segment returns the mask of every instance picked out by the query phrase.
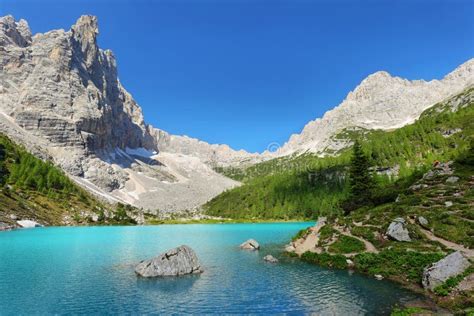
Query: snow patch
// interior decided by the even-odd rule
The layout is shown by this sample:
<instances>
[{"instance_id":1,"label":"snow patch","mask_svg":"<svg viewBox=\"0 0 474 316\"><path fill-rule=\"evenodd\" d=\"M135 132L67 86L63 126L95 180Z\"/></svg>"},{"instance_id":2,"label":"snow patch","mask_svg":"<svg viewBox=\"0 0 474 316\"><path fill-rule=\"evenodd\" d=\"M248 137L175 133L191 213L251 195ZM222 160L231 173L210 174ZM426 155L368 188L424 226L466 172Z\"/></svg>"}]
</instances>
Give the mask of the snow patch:
<instances>
[{"instance_id":1,"label":"snow patch","mask_svg":"<svg viewBox=\"0 0 474 316\"><path fill-rule=\"evenodd\" d=\"M143 157L148 158L150 158L157 154L157 152L143 148L134 148L134 149L126 147L125 152L130 155Z\"/></svg>"}]
</instances>

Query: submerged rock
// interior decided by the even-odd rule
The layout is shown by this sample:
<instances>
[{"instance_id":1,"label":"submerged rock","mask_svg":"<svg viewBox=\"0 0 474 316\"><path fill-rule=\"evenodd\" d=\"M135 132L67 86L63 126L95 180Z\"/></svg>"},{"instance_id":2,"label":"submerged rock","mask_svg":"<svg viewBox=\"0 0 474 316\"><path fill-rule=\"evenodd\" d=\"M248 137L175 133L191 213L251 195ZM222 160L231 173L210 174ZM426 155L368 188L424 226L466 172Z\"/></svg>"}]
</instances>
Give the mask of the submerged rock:
<instances>
[{"instance_id":1,"label":"submerged rock","mask_svg":"<svg viewBox=\"0 0 474 316\"><path fill-rule=\"evenodd\" d=\"M263 259L264 261L272 263L277 263L278 261L278 259L277 259L271 255L266 255Z\"/></svg>"},{"instance_id":2,"label":"submerged rock","mask_svg":"<svg viewBox=\"0 0 474 316\"><path fill-rule=\"evenodd\" d=\"M135 273L143 277L154 277L175 276L202 273L203 270L195 253L189 246L183 245L182 246L169 250L152 259L140 262L135 268Z\"/></svg>"},{"instance_id":3,"label":"submerged rock","mask_svg":"<svg viewBox=\"0 0 474 316\"><path fill-rule=\"evenodd\" d=\"M407 242L411 241L408 230L406 227L406 223L404 219L402 218L396 218L396 219L392 221L387 230L387 236L388 236L393 239L399 241L403 241Z\"/></svg>"},{"instance_id":4,"label":"submerged rock","mask_svg":"<svg viewBox=\"0 0 474 316\"><path fill-rule=\"evenodd\" d=\"M432 290L437 286L443 283L448 279L452 277L456 276L464 272L470 265L469 261L461 252L457 251L449 255L428 267L424 269L423 273L422 282L424 288Z\"/></svg>"},{"instance_id":5,"label":"submerged rock","mask_svg":"<svg viewBox=\"0 0 474 316\"><path fill-rule=\"evenodd\" d=\"M260 245L259 244L256 240L252 239L249 239L240 245L241 250L242 249L249 250L258 250L260 249Z\"/></svg>"},{"instance_id":6,"label":"submerged rock","mask_svg":"<svg viewBox=\"0 0 474 316\"><path fill-rule=\"evenodd\" d=\"M16 222L20 227L25 228L43 227L44 226L32 220L20 220Z\"/></svg>"}]
</instances>

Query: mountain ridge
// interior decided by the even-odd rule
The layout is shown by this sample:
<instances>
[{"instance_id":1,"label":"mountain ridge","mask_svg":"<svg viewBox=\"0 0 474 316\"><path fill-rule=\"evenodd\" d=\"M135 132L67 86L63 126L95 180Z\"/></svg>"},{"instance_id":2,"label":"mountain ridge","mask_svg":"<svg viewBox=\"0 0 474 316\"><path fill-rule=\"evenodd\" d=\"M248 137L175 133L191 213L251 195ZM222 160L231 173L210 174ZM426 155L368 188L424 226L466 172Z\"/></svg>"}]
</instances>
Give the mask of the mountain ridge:
<instances>
[{"instance_id":1,"label":"mountain ridge","mask_svg":"<svg viewBox=\"0 0 474 316\"><path fill-rule=\"evenodd\" d=\"M323 155L325 150L338 151L350 144L343 142L331 141L331 137L345 128L352 127L371 129L381 129L385 130L399 128L412 123L420 116L423 111L474 84L474 59L470 59L439 80L435 79L429 81L421 80L410 80L391 75L385 71L379 71L366 77L355 89L348 93L345 99L337 106L324 114L322 118L315 119L306 124L301 133L291 135L289 139L280 149L276 155L283 156L295 153L310 152ZM385 109L387 114L374 118L374 114L380 113L384 114ZM372 116L372 121L366 118ZM329 122L336 123L334 127Z\"/></svg>"},{"instance_id":2,"label":"mountain ridge","mask_svg":"<svg viewBox=\"0 0 474 316\"><path fill-rule=\"evenodd\" d=\"M116 59L112 51L100 49L97 43L98 25L96 16L84 15L67 31L61 29L32 35L27 22L8 16L0 17L0 130L24 145L40 157L52 160L78 182L95 193L112 201L118 201L149 209L170 210L184 210L197 208L221 192L240 184L214 171L221 167L243 167L281 156L311 152L320 155L328 155L350 145L350 140L333 138L336 134L345 128L355 127L370 128L392 128L405 125L417 118L423 110L474 82L474 58L467 62L440 81L406 80L381 71L367 77L351 92L341 104L320 118L308 123L301 134L292 135L286 144L276 152L250 153L243 150L236 151L224 144L212 144L186 136L173 135L146 123L141 108L119 81ZM365 120L373 117L376 112L381 112L373 123Z\"/></svg>"}]
</instances>

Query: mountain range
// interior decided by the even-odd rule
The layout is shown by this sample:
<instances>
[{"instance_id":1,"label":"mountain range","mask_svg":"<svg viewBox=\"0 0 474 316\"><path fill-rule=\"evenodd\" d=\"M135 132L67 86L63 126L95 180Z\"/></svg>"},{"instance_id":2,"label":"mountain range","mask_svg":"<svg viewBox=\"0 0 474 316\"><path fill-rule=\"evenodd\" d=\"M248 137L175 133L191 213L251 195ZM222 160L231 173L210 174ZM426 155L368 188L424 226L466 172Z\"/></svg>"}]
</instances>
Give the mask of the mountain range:
<instances>
[{"instance_id":1,"label":"mountain range","mask_svg":"<svg viewBox=\"0 0 474 316\"><path fill-rule=\"evenodd\" d=\"M309 122L300 134L292 135L287 142L275 152L253 153L232 150L228 145L216 145L185 136L173 135L147 124L140 108L131 95L120 83L115 56L110 50L102 50L97 45L98 27L97 18L93 16L81 16L70 30L54 30L33 35L25 19L17 21L11 16L0 17L0 131L20 143L37 156L50 160L60 167L75 181L98 196L110 201L119 201L152 210L173 211L195 209L223 191L238 186L238 182L215 171L217 167L243 167L278 157L310 152L321 156L334 154L352 143L339 135L347 130L360 129L395 129L414 122L425 110L437 103L474 85L474 59L467 61L440 80L406 80L381 71L368 76L346 98L342 103L319 119Z\"/></svg>"}]
</instances>

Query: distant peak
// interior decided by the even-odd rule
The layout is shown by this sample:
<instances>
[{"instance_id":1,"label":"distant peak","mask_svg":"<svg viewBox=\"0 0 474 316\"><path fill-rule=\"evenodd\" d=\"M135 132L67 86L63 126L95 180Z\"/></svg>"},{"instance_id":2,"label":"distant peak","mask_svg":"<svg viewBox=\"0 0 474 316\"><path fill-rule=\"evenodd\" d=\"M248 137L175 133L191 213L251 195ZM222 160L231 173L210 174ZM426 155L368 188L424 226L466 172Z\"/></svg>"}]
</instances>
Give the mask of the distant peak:
<instances>
[{"instance_id":1,"label":"distant peak","mask_svg":"<svg viewBox=\"0 0 474 316\"><path fill-rule=\"evenodd\" d=\"M445 79L450 80L456 80L459 78L465 77L472 78L474 73L474 58L470 59L459 66L445 77ZM471 84L474 83L473 79L472 81L471 79Z\"/></svg>"},{"instance_id":2,"label":"distant peak","mask_svg":"<svg viewBox=\"0 0 474 316\"><path fill-rule=\"evenodd\" d=\"M17 45L21 47L25 47L31 44L31 32L27 22L22 19L17 23L12 15L8 15L6 16L0 17L0 38L3 33L4 37L0 39L0 43L6 44L7 43L12 43Z\"/></svg>"},{"instance_id":3,"label":"distant peak","mask_svg":"<svg viewBox=\"0 0 474 316\"><path fill-rule=\"evenodd\" d=\"M72 27L72 30L76 32L87 32L95 34L98 34L98 25L97 18L96 16L88 15L82 15L76 22Z\"/></svg>"},{"instance_id":4,"label":"distant peak","mask_svg":"<svg viewBox=\"0 0 474 316\"><path fill-rule=\"evenodd\" d=\"M97 17L90 15L82 15L77 21L71 28L73 39L77 42L80 49L84 55L87 67L90 67L96 58L98 51L97 43L98 27Z\"/></svg>"},{"instance_id":5,"label":"distant peak","mask_svg":"<svg viewBox=\"0 0 474 316\"><path fill-rule=\"evenodd\" d=\"M362 82L369 82L376 81L385 80L393 78L387 71L378 71L372 74L371 74L365 78Z\"/></svg>"}]
</instances>

